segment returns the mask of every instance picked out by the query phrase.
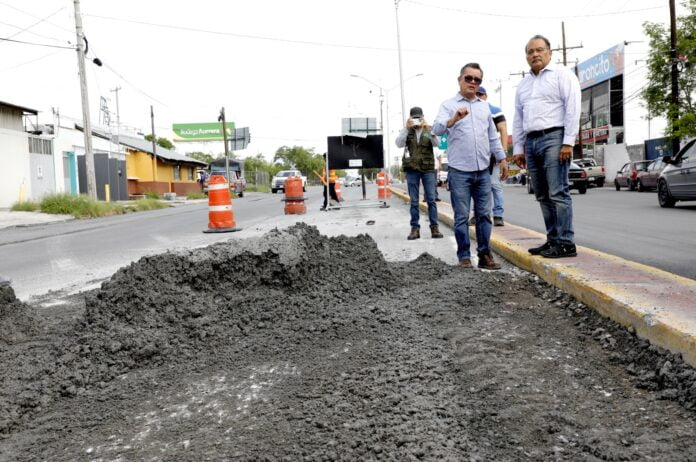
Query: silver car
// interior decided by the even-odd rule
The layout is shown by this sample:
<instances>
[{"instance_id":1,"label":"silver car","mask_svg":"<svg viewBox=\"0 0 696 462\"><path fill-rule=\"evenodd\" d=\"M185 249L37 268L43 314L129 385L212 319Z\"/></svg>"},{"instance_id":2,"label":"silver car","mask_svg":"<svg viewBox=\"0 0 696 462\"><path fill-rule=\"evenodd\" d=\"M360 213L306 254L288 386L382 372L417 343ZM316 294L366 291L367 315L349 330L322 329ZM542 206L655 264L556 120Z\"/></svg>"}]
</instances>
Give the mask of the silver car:
<instances>
[{"instance_id":1,"label":"silver car","mask_svg":"<svg viewBox=\"0 0 696 462\"><path fill-rule=\"evenodd\" d=\"M673 207L677 201L692 201L696 200L696 138L687 143L674 157L666 156L662 160L666 164L658 180L658 200L661 207Z\"/></svg>"}]
</instances>

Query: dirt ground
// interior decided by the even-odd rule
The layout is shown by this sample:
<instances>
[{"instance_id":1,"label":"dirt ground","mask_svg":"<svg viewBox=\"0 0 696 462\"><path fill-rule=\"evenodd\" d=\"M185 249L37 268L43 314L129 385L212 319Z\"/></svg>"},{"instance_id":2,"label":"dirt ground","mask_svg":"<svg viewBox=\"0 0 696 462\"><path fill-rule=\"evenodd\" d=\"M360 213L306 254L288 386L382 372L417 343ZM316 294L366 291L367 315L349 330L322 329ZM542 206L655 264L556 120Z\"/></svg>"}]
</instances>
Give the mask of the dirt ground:
<instances>
[{"instance_id":1,"label":"dirt ground","mask_svg":"<svg viewBox=\"0 0 696 462\"><path fill-rule=\"evenodd\" d=\"M696 460L696 372L673 355L656 348L528 273L463 270L424 254L412 262L386 263L370 236L327 238L305 224L253 238L226 242L201 249L144 258L120 270L98 290L72 297L48 294L52 302L28 306L16 300L11 288L0 289L0 461L69 460L119 461L296 460L498 460Z\"/></svg>"}]
</instances>

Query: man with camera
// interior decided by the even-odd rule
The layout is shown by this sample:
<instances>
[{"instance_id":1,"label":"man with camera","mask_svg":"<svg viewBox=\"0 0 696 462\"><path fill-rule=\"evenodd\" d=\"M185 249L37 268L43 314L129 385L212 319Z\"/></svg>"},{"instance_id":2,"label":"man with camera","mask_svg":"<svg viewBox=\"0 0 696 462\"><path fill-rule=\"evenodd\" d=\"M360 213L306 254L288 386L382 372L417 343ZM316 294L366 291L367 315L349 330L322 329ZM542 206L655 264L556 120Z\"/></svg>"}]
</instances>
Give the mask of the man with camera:
<instances>
[{"instance_id":1,"label":"man with camera","mask_svg":"<svg viewBox=\"0 0 696 462\"><path fill-rule=\"evenodd\" d=\"M493 154L499 165L501 180L506 180L508 173L506 158L491 112L487 103L475 95L482 82L483 72L478 63L467 63L461 70L458 78L459 92L453 97L442 103L432 130L437 135L448 134L448 180L450 187L451 201L454 212L454 227L459 265L464 268L472 268L468 223L470 203L473 197L476 219L476 236L479 268L491 270L500 269L500 265L493 259L489 244L492 227L490 214L491 186L490 160Z\"/></svg>"},{"instance_id":2,"label":"man with camera","mask_svg":"<svg viewBox=\"0 0 696 462\"><path fill-rule=\"evenodd\" d=\"M402 166L405 172L410 200L410 218L411 231L407 238L409 240L420 239L419 216L420 184L423 184L424 194L428 207L428 213L432 238L442 238L443 234L439 231L436 198L436 168L434 152L434 147L440 145L439 137L431 133L431 126L425 121L422 109L414 106L410 111L410 116L405 125L395 140L397 147L401 148L405 147Z\"/></svg>"}]
</instances>

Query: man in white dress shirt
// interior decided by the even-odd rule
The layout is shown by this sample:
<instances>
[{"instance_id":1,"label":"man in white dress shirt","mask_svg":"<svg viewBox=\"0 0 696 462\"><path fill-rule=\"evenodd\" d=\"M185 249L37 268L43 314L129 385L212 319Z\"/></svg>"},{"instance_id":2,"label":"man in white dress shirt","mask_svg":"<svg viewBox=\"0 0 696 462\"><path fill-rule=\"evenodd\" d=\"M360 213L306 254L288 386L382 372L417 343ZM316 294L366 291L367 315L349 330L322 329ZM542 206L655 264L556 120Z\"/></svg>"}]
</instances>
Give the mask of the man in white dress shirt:
<instances>
[{"instance_id":1,"label":"man in white dress shirt","mask_svg":"<svg viewBox=\"0 0 696 462\"><path fill-rule=\"evenodd\" d=\"M547 233L547 241L541 246L529 249L529 253L549 258L573 257L577 255L574 239L572 201L569 189L568 171L579 126L581 106L581 91L577 77L570 71L562 67L549 66L552 54L549 40L539 34L530 39L525 48L528 63L531 70L518 86L515 102L515 116L513 126L513 155L525 155L527 169L536 198L540 205Z\"/></svg>"}]
</instances>

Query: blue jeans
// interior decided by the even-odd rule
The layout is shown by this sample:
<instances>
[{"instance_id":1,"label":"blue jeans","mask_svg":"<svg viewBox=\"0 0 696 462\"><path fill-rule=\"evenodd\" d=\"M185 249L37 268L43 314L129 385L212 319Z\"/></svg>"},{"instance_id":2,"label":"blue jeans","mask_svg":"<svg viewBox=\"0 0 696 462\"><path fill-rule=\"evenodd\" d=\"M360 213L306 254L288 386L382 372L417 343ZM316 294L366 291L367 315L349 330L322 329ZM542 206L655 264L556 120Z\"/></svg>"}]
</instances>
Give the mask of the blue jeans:
<instances>
[{"instance_id":1,"label":"blue jeans","mask_svg":"<svg viewBox=\"0 0 696 462\"><path fill-rule=\"evenodd\" d=\"M467 172L458 170L450 166L448 172L448 179L450 187L451 201L454 212L454 232L457 245L457 256L460 261L471 257L469 232L468 228L469 206L473 197L476 220L475 224L478 255L489 254L490 250L489 242L492 228L492 223L489 215L491 194L491 177L487 168L481 171Z\"/></svg>"},{"instance_id":2,"label":"blue jeans","mask_svg":"<svg viewBox=\"0 0 696 462\"><path fill-rule=\"evenodd\" d=\"M420 214L419 206L420 198L419 188L422 181L425 199L428 206L428 211L430 226L438 225L437 209L435 200L436 196L436 172L434 171L424 173L415 171L407 170L406 177L410 201L410 223L411 227L420 228L419 222Z\"/></svg>"},{"instance_id":3,"label":"blue jeans","mask_svg":"<svg viewBox=\"0 0 696 462\"><path fill-rule=\"evenodd\" d=\"M503 187L502 183L500 179L500 168L497 162L493 169L491 176L492 194L493 200L492 215L495 217L503 217L504 209Z\"/></svg>"},{"instance_id":4,"label":"blue jeans","mask_svg":"<svg viewBox=\"0 0 696 462\"><path fill-rule=\"evenodd\" d=\"M540 205L547 234L547 241L553 244L572 244L574 240L572 201L569 188L568 172L570 163L565 161L562 165L559 161L560 150L562 146L563 130L559 130L536 138L526 140L526 164L535 196Z\"/></svg>"}]
</instances>

